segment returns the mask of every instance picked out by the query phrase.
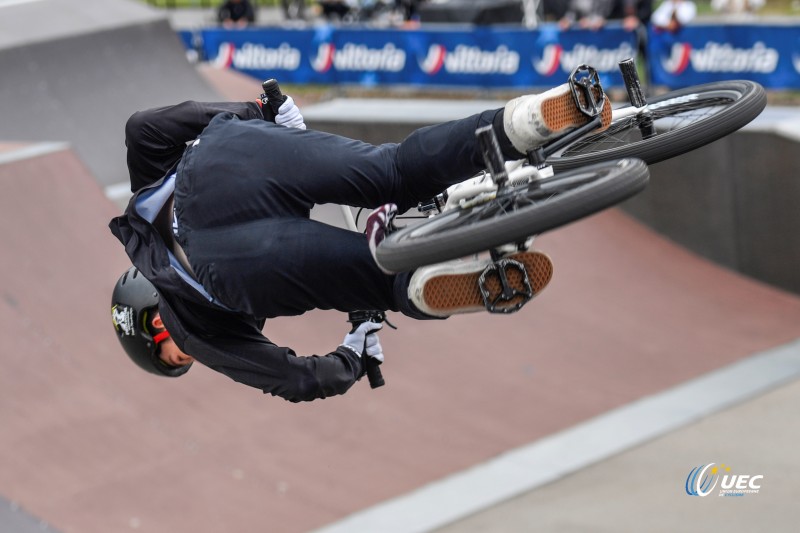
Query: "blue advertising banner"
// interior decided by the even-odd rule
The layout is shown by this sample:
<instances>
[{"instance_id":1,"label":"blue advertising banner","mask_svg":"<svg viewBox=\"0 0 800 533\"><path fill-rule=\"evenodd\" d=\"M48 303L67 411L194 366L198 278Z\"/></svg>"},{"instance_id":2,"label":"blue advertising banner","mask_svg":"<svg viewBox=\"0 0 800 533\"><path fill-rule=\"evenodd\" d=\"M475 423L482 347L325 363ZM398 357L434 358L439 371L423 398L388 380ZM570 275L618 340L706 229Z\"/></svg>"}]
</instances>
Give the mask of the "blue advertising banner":
<instances>
[{"instance_id":1,"label":"blue advertising banner","mask_svg":"<svg viewBox=\"0 0 800 533\"><path fill-rule=\"evenodd\" d=\"M685 27L676 34L650 31L648 45L648 56L652 83L672 87L680 87L727 79L747 79L755 81L769 88L800 88L800 25L693 25Z\"/></svg>"},{"instance_id":2,"label":"blue advertising banner","mask_svg":"<svg viewBox=\"0 0 800 533\"><path fill-rule=\"evenodd\" d=\"M569 72L583 63L596 67L605 86L617 86L623 84L616 63L637 53L635 35L611 24L602 32L576 30L562 33L555 25L543 25L535 31L519 28L480 27L457 30L379 30L324 27L303 30L254 28L239 30L209 29L182 33L183 43L220 68L233 68L258 78L278 77L288 83L337 83L369 85L387 84L478 87L552 87L565 82Z\"/></svg>"}]
</instances>

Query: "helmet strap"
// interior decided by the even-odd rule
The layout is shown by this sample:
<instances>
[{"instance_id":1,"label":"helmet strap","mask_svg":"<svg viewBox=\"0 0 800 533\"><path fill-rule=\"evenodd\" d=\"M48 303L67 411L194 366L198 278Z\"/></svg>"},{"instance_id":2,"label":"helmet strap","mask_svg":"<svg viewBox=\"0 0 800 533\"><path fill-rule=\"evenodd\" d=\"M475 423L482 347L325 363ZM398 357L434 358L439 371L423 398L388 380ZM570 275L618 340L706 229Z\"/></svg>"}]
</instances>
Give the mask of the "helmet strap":
<instances>
[{"instance_id":1,"label":"helmet strap","mask_svg":"<svg viewBox=\"0 0 800 533\"><path fill-rule=\"evenodd\" d=\"M159 344L170 337L170 335L168 331L164 330L153 337L154 342L158 345Z\"/></svg>"}]
</instances>

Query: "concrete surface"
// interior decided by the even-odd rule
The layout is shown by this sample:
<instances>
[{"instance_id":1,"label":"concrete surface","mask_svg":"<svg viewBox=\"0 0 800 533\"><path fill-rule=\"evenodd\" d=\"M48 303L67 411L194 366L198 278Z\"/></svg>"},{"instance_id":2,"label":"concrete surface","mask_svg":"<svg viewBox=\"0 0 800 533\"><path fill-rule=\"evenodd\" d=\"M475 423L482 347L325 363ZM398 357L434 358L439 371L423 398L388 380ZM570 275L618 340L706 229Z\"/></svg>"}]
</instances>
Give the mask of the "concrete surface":
<instances>
[{"instance_id":1,"label":"concrete surface","mask_svg":"<svg viewBox=\"0 0 800 533\"><path fill-rule=\"evenodd\" d=\"M551 484L439 529L436 533L523 532L531 531L564 532L618 532L622 531L671 532L722 531L736 533L748 533L756 531L795 532L800 515L796 502L800 487L797 477L797 443L800 438L800 427L794 414L800 398L800 383L795 381L747 402L702 420L598 464L593 465ZM693 467L713 462L731 467L731 474L761 476L759 493L736 497L721 497L719 486L705 498L689 496L685 490L686 478Z\"/></svg>"},{"instance_id":2,"label":"concrete surface","mask_svg":"<svg viewBox=\"0 0 800 533\"><path fill-rule=\"evenodd\" d=\"M753 507L761 512L737 513L735 531L760 530L759 523L774 531L793 530L791 520L769 510L788 509L798 487L786 467L794 462L794 442L800 434L798 423L786 423L782 415L800 392L796 384L800 373L800 340L772 349L619 408L454 475L354 515L317 531L323 533L439 531L443 532L522 531L703 531L731 521L731 514L708 513L706 508L687 504L694 486L690 480L691 470L706 465L721 469L713 490L705 489L705 498L761 498L767 477L775 488L768 501ZM770 409L748 407L762 401L761 395L791 383L795 390L770 405ZM643 516L663 516L663 502L668 502L681 512L667 515L673 520L645 520ZM674 479L681 477L681 459L693 465L681 484ZM621 457L638 455L638 464L630 468L619 468L620 463L632 462ZM657 444L671 439L671 434L679 434L681 447ZM720 452L738 457L735 465L729 460L719 461ZM583 471L597 471L589 481L575 482L575 478L588 477ZM720 424L703 422L713 418L729 420ZM736 490L738 478L746 490ZM754 478L752 490L746 477ZM747 470L758 463L759 471ZM577 490L574 483L586 483Z\"/></svg>"},{"instance_id":3,"label":"concrete surface","mask_svg":"<svg viewBox=\"0 0 800 533\"><path fill-rule=\"evenodd\" d=\"M7 501L5 498L0 497L0 526L2 526L2 531L10 533L39 533L46 532L57 533L57 531L41 520L32 516L22 509L15 503Z\"/></svg>"}]
</instances>

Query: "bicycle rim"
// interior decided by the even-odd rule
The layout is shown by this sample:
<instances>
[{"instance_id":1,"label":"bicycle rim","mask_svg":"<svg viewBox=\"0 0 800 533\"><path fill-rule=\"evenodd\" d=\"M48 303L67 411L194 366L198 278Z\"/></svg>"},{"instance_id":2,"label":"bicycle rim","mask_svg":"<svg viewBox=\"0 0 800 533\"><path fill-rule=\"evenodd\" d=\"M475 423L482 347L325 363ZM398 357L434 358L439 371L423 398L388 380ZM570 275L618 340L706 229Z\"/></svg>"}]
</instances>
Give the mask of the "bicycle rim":
<instances>
[{"instance_id":1,"label":"bicycle rim","mask_svg":"<svg viewBox=\"0 0 800 533\"><path fill-rule=\"evenodd\" d=\"M713 83L673 91L648 100L648 104L655 129L655 135L644 139L640 130L642 118L637 115L613 121L605 131L584 136L549 158L548 162L558 169L576 168L582 165L626 157L637 157L651 164L679 155L702 146L736 131L759 115L766 105L766 94L760 85L752 81L739 80Z\"/></svg>"},{"instance_id":2,"label":"bicycle rim","mask_svg":"<svg viewBox=\"0 0 800 533\"><path fill-rule=\"evenodd\" d=\"M524 242L528 237L546 232L597 212L618 203L642 190L646 185L649 175L647 167L643 161L636 159L626 159L612 162L606 162L559 174L532 184L511 188L492 200L474 207L454 209L415 225L404 228L392 234L377 248L377 262L387 270L395 272L409 271L419 267L483 252L506 244Z\"/></svg>"}]
</instances>

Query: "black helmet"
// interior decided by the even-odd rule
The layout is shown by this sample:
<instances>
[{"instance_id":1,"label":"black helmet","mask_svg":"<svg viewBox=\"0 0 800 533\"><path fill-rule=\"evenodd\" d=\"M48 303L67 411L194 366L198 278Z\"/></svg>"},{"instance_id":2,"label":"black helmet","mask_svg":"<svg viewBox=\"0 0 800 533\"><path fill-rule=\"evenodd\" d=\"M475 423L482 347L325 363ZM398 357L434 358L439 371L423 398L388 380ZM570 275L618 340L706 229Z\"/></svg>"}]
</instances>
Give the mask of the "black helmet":
<instances>
[{"instance_id":1,"label":"black helmet","mask_svg":"<svg viewBox=\"0 0 800 533\"><path fill-rule=\"evenodd\" d=\"M187 372L191 364L175 367L165 364L157 355L157 344L150 332L152 316L157 311L159 295L154 285L141 274L136 267L132 267L120 277L113 291L111 306L111 316L115 330L125 352L137 365L146 371L160 376L177 377Z\"/></svg>"}]
</instances>

